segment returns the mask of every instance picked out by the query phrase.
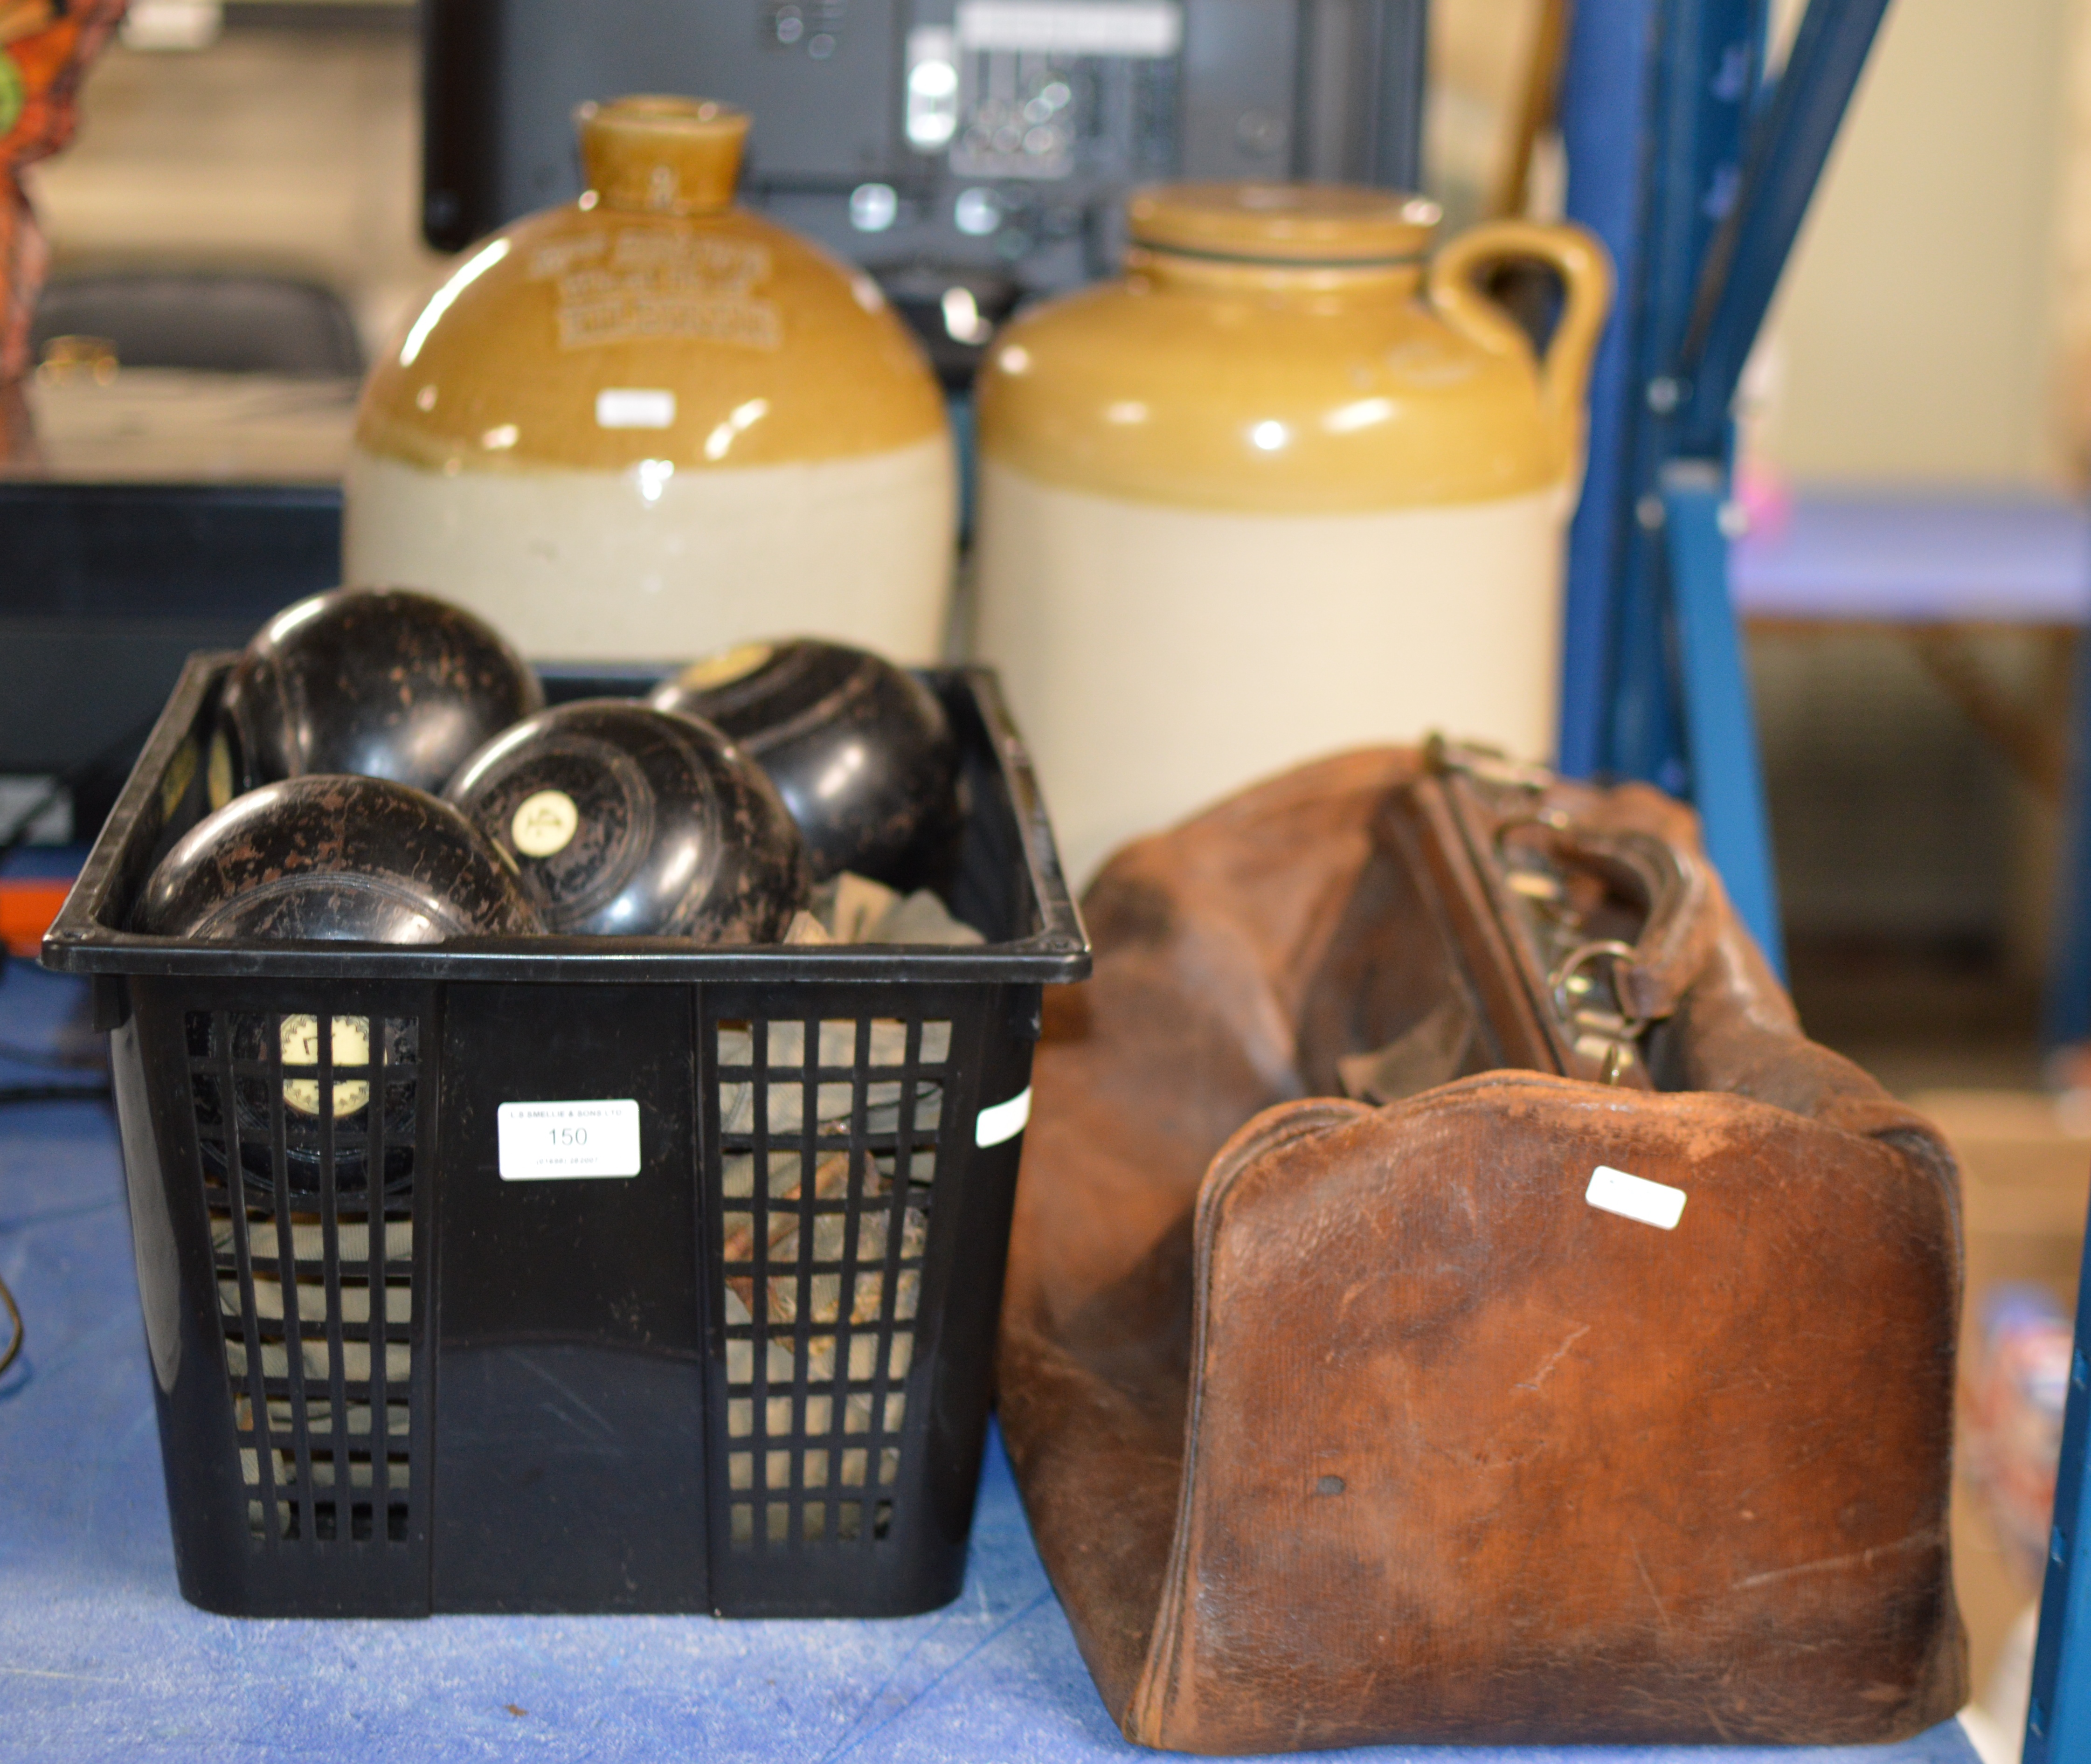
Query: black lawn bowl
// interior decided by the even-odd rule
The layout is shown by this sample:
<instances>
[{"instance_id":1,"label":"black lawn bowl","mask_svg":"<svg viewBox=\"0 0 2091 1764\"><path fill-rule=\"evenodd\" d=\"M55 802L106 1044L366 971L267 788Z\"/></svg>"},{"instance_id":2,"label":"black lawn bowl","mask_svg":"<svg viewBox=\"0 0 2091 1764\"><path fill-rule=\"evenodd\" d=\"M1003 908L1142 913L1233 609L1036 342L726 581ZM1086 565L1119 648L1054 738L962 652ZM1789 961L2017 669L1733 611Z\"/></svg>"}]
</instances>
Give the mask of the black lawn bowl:
<instances>
[{"instance_id":1,"label":"black lawn bowl","mask_svg":"<svg viewBox=\"0 0 2091 1764\"><path fill-rule=\"evenodd\" d=\"M468 757L505 727L542 707L544 696L535 675L506 640L476 616L430 595L404 589L346 588L300 602L274 616L250 642L226 683L209 772L211 806L263 783L313 774L344 773L382 778L438 791Z\"/></svg>"},{"instance_id":2,"label":"black lawn bowl","mask_svg":"<svg viewBox=\"0 0 2091 1764\"><path fill-rule=\"evenodd\" d=\"M366 1193L373 1149L383 1166L382 1189L391 1195L411 1185L417 1128L414 1071L415 1048L394 1046L384 1050L382 1072L373 1074L373 1022L368 1015L335 1014L328 1018L330 1119L323 1123L319 1076L321 1024L315 1013L287 1013L273 1020L257 1014L244 1018L232 1047L233 1123L244 1182L250 1190L265 1196L274 1189L273 1143L280 1111L287 1190L300 1201L322 1197L330 1148L335 1194L346 1197ZM213 1177L222 1177L226 1167L225 1114L218 1073L192 1075L192 1101L200 1127L216 1129L218 1137L199 1140L205 1165Z\"/></svg>"},{"instance_id":3,"label":"black lawn bowl","mask_svg":"<svg viewBox=\"0 0 2091 1764\"><path fill-rule=\"evenodd\" d=\"M326 774L282 781L252 791L199 822L154 869L139 904L136 929L149 934L209 941L343 940L398 944L433 944L468 935L524 935L541 929L512 863L455 809L424 791L387 779Z\"/></svg>"},{"instance_id":4,"label":"black lawn bowl","mask_svg":"<svg viewBox=\"0 0 2091 1764\"><path fill-rule=\"evenodd\" d=\"M814 639L743 645L693 664L655 690L648 701L655 708L709 720L741 745L768 774L802 831L817 879L847 870L890 881L924 838L947 827L955 812L956 743L942 704L917 678L868 651Z\"/></svg>"},{"instance_id":5,"label":"black lawn bowl","mask_svg":"<svg viewBox=\"0 0 2091 1764\"><path fill-rule=\"evenodd\" d=\"M474 756L451 783L446 796L515 859L547 929L564 934L672 936L717 944L778 942L810 891L804 843L775 788L748 756L711 726L619 698L572 702L520 722Z\"/></svg>"},{"instance_id":6,"label":"black lawn bowl","mask_svg":"<svg viewBox=\"0 0 2091 1764\"><path fill-rule=\"evenodd\" d=\"M519 936L540 929L511 863L451 806L410 785L331 774L282 781L250 791L195 826L155 868L137 907L135 929L149 934L213 942L336 941L426 945L472 935ZM323 1111L320 1019L313 1013L257 1020L257 1045L234 1049L233 1113L247 1181L265 1188L273 1182L271 1146L280 1116L287 1184L294 1194L319 1194L330 1147L338 1193L360 1193L367 1184L373 1100L378 1102L387 1188L411 1177L412 1086L373 1076L372 1020L358 1015L332 1014L325 1029L332 1077ZM196 1102L222 1120L224 1105L213 1093ZM206 1145L205 1158L222 1175L222 1149ZM403 1050L388 1048L382 1058L390 1065Z\"/></svg>"}]
</instances>

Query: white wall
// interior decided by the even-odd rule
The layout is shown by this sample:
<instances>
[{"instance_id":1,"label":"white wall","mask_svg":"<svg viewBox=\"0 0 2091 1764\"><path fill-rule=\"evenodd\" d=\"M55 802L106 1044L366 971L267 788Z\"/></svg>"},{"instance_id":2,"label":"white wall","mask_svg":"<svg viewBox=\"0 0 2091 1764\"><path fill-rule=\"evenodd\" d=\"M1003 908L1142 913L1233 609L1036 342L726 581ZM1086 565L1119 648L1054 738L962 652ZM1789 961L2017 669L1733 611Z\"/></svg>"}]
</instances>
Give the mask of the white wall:
<instances>
[{"instance_id":1,"label":"white wall","mask_svg":"<svg viewBox=\"0 0 2091 1764\"><path fill-rule=\"evenodd\" d=\"M2057 219L2067 134L2066 76L2080 0L1894 0L1787 274L1770 328L1778 387L1761 442L1765 458L1797 480L1952 481L2007 486L2060 482L2067 455L2057 421Z\"/></svg>"}]
</instances>

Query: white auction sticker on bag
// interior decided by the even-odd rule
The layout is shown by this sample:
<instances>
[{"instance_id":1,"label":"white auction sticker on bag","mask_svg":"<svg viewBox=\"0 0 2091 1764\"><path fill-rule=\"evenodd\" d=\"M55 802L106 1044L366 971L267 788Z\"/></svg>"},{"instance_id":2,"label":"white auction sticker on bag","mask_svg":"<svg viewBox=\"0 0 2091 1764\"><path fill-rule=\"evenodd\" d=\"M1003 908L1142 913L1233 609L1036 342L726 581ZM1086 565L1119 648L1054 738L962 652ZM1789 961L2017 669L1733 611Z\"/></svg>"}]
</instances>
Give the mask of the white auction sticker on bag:
<instances>
[{"instance_id":1,"label":"white auction sticker on bag","mask_svg":"<svg viewBox=\"0 0 2091 1764\"><path fill-rule=\"evenodd\" d=\"M1595 1168L1586 1190L1585 1199L1590 1206L1668 1231L1676 1227L1688 1198L1684 1190L1602 1165Z\"/></svg>"},{"instance_id":2,"label":"white auction sticker on bag","mask_svg":"<svg viewBox=\"0 0 2091 1764\"><path fill-rule=\"evenodd\" d=\"M976 1119L976 1144L983 1149L1005 1143L1024 1130L1029 1119L1032 1094L1029 1086L1005 1102L980 1110Z\"/></svg>"},{"instance_id":3,"label":"white auction sticker on bag","mask_svg":"<svg viewBox=\"0 0 2091 1764\"><path fill-rule=\"evenodd\" d=\"M498 1109L498 1167L503 1181L634 1177L640 1172L641 1160L639 1107L635 1099L502 1103Z\"/></svg>"}]
</instances>

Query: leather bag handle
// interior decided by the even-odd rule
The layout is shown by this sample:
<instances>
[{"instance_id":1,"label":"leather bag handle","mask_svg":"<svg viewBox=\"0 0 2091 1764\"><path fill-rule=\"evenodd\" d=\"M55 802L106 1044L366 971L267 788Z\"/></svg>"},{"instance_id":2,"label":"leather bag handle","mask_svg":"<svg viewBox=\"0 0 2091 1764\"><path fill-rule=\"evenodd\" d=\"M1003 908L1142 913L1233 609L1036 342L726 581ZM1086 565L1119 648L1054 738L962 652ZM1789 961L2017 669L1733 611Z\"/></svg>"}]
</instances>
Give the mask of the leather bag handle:
<instances>
[{"instance_id":1,"label":"leather bag handle","mask_svg":"<svg viewBox=\"0 0 2091 1764\"><path fill-rule=\"evenodd\" d=\"M1433 739L1425 749L1425 772L1390 799L1421 862L1431 872L1444 915L1507 1063L1646 1088L1653 1081L1636 1047L1648 1024L1673 1015L1712 958L1719 923L1718 886L1697 849L1694 818L1679 805L1636 786L1599 792L1488 751ZM1537 849L1544 873L1590 875L1633 909L1631 943L1603 917L1561 919L1558 882L1536 895L1511 856L1513 841ZM1599 964L1610 981L1610 1006L1593 1000L1583 976Z\"/></svg>"},{"instance_id":2,"label":"leather bag handle","mask_svg":"<svg viewBox=\"0 0 2091 1764\"><path fill-rule=\"evenodd\" d=\"M1564 863L1595 871L1645 902L1647 914L1629 955L1615 957L1612 977L1621 1003L1637 1020L1656 1020L1672 1015L1709 959L1715 927L1703 860L1653 833L1636 830L1607 830L1568 820L1564 823L1543 822L1558 858Z\"/></svg>"}]
</instances>

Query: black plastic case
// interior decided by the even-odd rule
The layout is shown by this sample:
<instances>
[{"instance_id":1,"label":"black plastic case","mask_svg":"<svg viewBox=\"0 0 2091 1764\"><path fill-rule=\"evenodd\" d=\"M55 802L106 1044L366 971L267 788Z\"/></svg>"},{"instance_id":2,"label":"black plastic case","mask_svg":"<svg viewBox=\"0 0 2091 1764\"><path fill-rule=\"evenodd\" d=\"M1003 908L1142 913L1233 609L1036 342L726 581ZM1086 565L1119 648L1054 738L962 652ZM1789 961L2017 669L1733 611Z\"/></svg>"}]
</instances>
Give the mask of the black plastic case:
<instances>
[{"instance_id":1,"label":"black plastic case","mask_svg":"<svg viewBox=\"0 0 2091 1764\"><path fill-rule=\"evenodd\" d=\"M945 1603L959 1589L989 1399L994 1339L1042 985L1083 978L1089 954L1023 748L988 673L930 673L961 740L965 816L952 847L925 872L985 947L702 948L668 939L552 938L456 942L435 947L188 942L127 932L130 908L157 856L203 813L201 766L227 656L192 658L43 949L47 968L93 975L111 1054L181 1590L205 1609L252 1615L409 1615L438 1611L703 1611L744 1616L904 1615ZM631 1178L504 1180L496 1147L503 1102L610 1099L636 1103L640 1167ZM648 688L651 675L547 679L553 699Z\"/></svg>"}]
</instances>

